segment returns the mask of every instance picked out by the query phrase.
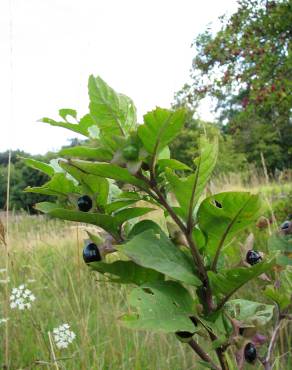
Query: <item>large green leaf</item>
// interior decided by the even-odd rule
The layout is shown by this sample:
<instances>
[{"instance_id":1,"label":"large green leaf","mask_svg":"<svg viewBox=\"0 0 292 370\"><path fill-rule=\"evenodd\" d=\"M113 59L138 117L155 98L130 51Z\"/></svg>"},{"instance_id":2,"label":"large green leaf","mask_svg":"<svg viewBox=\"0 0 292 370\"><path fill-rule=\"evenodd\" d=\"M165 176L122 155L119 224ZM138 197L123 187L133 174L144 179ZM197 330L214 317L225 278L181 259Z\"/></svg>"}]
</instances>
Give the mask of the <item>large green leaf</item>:
<instances>
[{"instance_id":1,"label":"large green leaf","mask_svg":"<svg viewBox=\"0 0 292 370\"><path fill-rule=\"evenodd\" d=\"M52 179L40 187L27 187L24 191L29 192L43 194L56 196L63 195L61 196L66 196L71 193L79 193L80 189L76 186L72 180L68 179L64 173L56 173L52 178Z\"/></svg>"},{"instance_id":2,"label":"large green leaf","mask_svg":"<svg viewBox=\"0 0 292 370\"><path fill-rule=\"evenodd\" d=\"M124 223L124 222L134 218L142 216L154 210L153 208L141 207L131 207L133 208L129 208L123 209L119 211L114 214L114 217L117 223L120 224Z\"/></svg>"},{"instance_id":3,"label":"large green leaf","mask_svg":"<svg viewBox=\"0 0 292 370\"><path fill-rule=\"evenodd\" d=\"M129 173L127 169L120 167L117 165L105 163L96 163L87 161L75 160L70 160L70 164L83 171L86 173L91 174L102 177L109 178L138 186L138 187L145 188L145 184L142 180L138 179Z\"/></svg>"},{"instance_id":4,"label":"large green leaf","mask_svg":"<svg viewBox=\"0 0 292 370\"><path fill-rule=\"evenodd\" d=\"M89 137L89 133L88 129L92 126L96 124L89 114L86 115L80 119L80 121L75 123L71 123L67 121L56 121L52 119L46 117L41 119L40 122L42 122L50 124L51 126L55 126L65 128L82 135Z\"/></svg>"},{"instance_id":5,"label":"large green leaf","mask_svg":"<svg viewBox=\"0 0 292 370\"><path fill-rule=\"evenodd\" d=\"M203 137L200 142L200 156L195 160L196 168L195 173L187 177L183 178L178 177L171 169L168 169L166 173L167 178L176 197L181 207L181 209L185 217L187 217L192 214L195 206L202 194L209 179L216 164L218 149L218 144L217 140L212 143L209 142Z\"/></svg>"},{"instance_id":6,"label":"large green leaf","mask_svg":"<svg viewBox=\"0 0 292 370\"><path fill-rule=\"evenodd\" d=\"M71 158L73 157L83 159L93 159L97 161L99 161L106 162L111 160L112 159L112 155L110 151L108 149L101 147L94 148L90 147L82 146L76 146L74 147L65 148L61 150L60 150L59 154L63 156L67 156Z\"/></svg>"},{"instance_id":7,"label":"large green leaf","mask_svg":"<svg viewBox=\"0 0 292 370\"><path fill-rule=\"evenodd\" d=\"M40 171L46 174L51 177L54 175L54 171L53 167L46 163L30 158L21 158L23 159L25 164L32 168Z\"/></svg>"},{"instance_id":8,"label":"large green leaf","mask_svg":"<svg viewBox=\"0 0 292 370\"><path fill-rule=\"evenodd\" d=\"M59 161L59 165L79 182L83 189L83 193L90 195L96 202L97 206L101 206L104 207L107 203L109 191L109 183L107 179L90 174L87 174L82 171L74 166L73 166L68 162L63 161Z\"/></svg>"},{"instance_id":9,"label":"large green leaf","mask_svg":"<svg viewBox=\"0 0 292 370\"><path fill-rule=\"evenodd\" d=\"M101 131L102 135L107 137L111 137L115 135L120 136L127 136L131 130L135 129L137 123L136 120L136 109L131 99L124 95L117 93L111 88L99 77L95 77L91 75L89 78L88 87L90 100L90 104L89 106L91 115Z\"/></svg>"},{"instance_id":10,"label":"large green leaf","mask_svg":"<svg viewBox=\"0 0 292 370\"><path fill-rule=\"evenodd\" d=\"M160 108L156 108L156 109L144 115L144 121L145 123L138 128L138 134L146 149L149 153L156 157L158 153L174 139L180 132L182 128L185 121L185 110L181 109L176 111L172 111L165 109Z\"/></svg>"},{"instance_id":11,"label":"large green leaf","mask_svg":"<svg viewBox=\"0 0 292 370\"><path fill-rule=\"evenodd\" d=\"M95 225L100 227L107 231L116 235L121 224L133 218L139 217L152 210L148 208L131 208L117 212L115 216L113 216L92 212L84 212L61 208L61 206L53 203L47 202L41 202L36 205L36 209L40 211L48 214L54 217L66 220L87 223Z\"/></svg>"},{"instance_id":12,"label":"large green leaf","mask_svg":"<svg viewBox=\"0 0 292 370\"><path fill-rule=\"evenodd\" d=\"M247 192L225 192L206 198L201 204L197 214L199 226L207 238L206 253L212 258L217 254L218 258L219 253L226 243L227 243L233 238L236 233L242 230L254 222L259 216L261 209L261 201L257 195L253 195Z\"/></svg>"},{"instance_id":13,"label":"large green leaf","mask_svg":"<svg viewBox=\"0 0 292 370\"><path fill-rule=\"evenodd\" d=\"M225 306L225 308L233 318L244 323L245 325L252 326L263 326L267 324L273 317L274 306L262 303L247 300L243 299L236 299L228 302Z\"/></svg>"},{"instance_id":14,"label":"large green leaf","mask_svg":"<svg viewBox=\"0 0 292 370\"><path fill-rule=\"evenodd\" d=\"M107 215L96 213L76 211L62 208L58 205L53 203L47 202L41 202L36 205L36 209L49 215L58 218L65 220L85 223L92 224L98 226L111 233L117 235L117 224L115 221L114 217Z\"/></svg>"},{"instance_id":15,"label":"large green leaf","mask_svg":"<svg viewBox=\"0 0 292 370\"><path fill-rule=\"evenodd\" d=\"M120 250L139 265L150 268L165 274L170 277L189 284L197 286L201 285L201 282L196 275L193 265L192 260L170 241L168 237L161 231L160 233L153 230L146 230L129 241L125 244L119 246L119 251Z\"/></svg>"},{"instance_id":16,"label":"large green leaf","mask_svg":"<svg viewBox=\"0 0 292 370\"><path fill-rule=\"evenodd\" d=\"M188 291L183 286L176 282L170 281L165 282L149 283L134 289L129 296L129 302L136 310L136 314L132 314L124 315L122 319L123 324L130 328L135 329L150 330L168 332L186 331L195 332L197 329L189 318L194 312L194 305L191 297Z\"/></svg>"},{"instance_id":17,"label":"large green leaf","mask_svg":"<svg viewBox=\"0 0 292 370\"><path fill-rule=\"evenodd\" d=\"M95 262L90 264L90 268L101 273L106 275L106 276L111 282L123 284L133 284L140 285L146 283L153 282L159 280L163 280L164 276L160 273L154 270L145 268L136 264L132 261L123 261L114 261L113 263Z\"/></svg>"},{"instance_id":18,"label":"large green leaf","mask_svg":"<svg viewBox=\"0 0 292 370\"><path fill-rule=\"evenodd\" d=\"M245 284L251 280L264 273L271 270L272 267L275 263L275 259L274 257L270 259L259 263L253 266L249 267L240 267L222 270L220 272L216 273L212 271L208 271L208 275L211 283L212 290L216 296L230 296L233 294Z\"/></svg>"}]
</instances>

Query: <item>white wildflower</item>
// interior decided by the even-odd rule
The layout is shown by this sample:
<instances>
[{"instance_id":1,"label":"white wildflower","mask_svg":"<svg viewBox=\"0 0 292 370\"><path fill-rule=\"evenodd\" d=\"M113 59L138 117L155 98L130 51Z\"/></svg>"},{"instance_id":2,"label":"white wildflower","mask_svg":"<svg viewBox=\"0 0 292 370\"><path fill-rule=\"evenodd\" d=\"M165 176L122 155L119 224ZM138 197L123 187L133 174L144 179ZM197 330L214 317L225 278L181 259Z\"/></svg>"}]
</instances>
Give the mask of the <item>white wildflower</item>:
<instances>
[{"instance_id":1,"label":"white wildflower","mask_svg":"<svg viewBox=\"0 0 292 370\"><path fill-rule=\"evenodd\" d=\"M19 310L30 309L31 307L31 302L35 301L36 298L29 289L26 288L25 284L21 284L18 288L13 288L10 297L10 308L13 309L18 308Z\"/></svg>"},{"instance_id":2,"label":"white wildflower","mask_svg":"<svg viewBox=\"0 0 292 370\"><path fill-rule=\"evenodd\" d=\"M65 323L56 328L53 329L53 333L54 339L56 345L59 349L66 348L67 348L70 343L72 343L76 336L74 332L70 330L70 325L66 323Z\"/></svg>"},{"instance_id":3,"label":"white wildflower","mask_svg":"<svg viewBox=\"0 0 292 370\"><path fill-rule=\"evenodd\" d=\"M1 318L0 321L0 325L3 323L5 323L10 319L8 318Z\"/></svg>"}]
</instances>

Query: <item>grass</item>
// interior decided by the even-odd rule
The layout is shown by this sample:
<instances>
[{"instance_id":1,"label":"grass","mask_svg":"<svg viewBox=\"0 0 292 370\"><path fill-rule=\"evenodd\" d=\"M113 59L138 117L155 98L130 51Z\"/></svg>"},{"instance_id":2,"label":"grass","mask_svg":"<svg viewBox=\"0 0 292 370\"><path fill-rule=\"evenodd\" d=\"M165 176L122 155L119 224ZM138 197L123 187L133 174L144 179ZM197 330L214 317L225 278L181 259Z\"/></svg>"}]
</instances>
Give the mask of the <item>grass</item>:
<instances>
[{"instance_id":1,"label":"grass","mask_svg":"<svg viewBox=\"0 0 292 370\"><path fill-rule=\"evenodd\" d=\"M57 362L60 369L108 370L115 369L135 370L158 369L164 370L198 369L194 363L194 357L188 348L177 341L174 336L131 331L120 326L117 319L122 313L127 312L129 308L126 301L127 292L125 287L116 286L103 282L97 282L81 259L84 231L79 228L77 237L77 226L54 220L47 220L43 217L17 216L11 219L9 245L10 249L9 288L16 287L25 282L37 298L30 311L9 310L9 347L10 369L54 369L49 343L48 332L63 323L69 323L78 338L65 350L55 350L56 357L61 360ZM0 340L2 349L4 337L2 324ZM3 363L3 354L0 354L0 363ZM0 287L2 293L4 283Z\"/></svg>"},{"instance_id":2,"label":"grass","mask_svg":"<svg viewBox=\"0 0 292 370\"><path fill-rule=\"evenodd\" d=\"M129 288L109 284L103 281L97 281L97 275L92 275L82 260L83 239L87 237L84 227L39 216L16 215L10 217L9 230L9 292L24 282L37 298L30 311L9 310L9 369L14 370L45 369L96 370L183 370L200 369L195 357L187 345L182 344L172 335L131 331L118 324L118 316L130 310L126 298ZM69 323L78 337L66 350L59 350L54 346L54 352L50 346L48 332L63 323ZM291 189L291 185L272 185L262 188L262 192L272 201L272 197ZM281 333L280 349L283 354L291 342L290 326L286 326ZM289 357L285 356L276 360L275 369L292 368ZM254 282L248 290L248 299L256 298L258 286ZM4 325L0 323L0 339L1 351L4 344ZM0 269L4 267L5 254L3 248L0 248ZM264 246L267 233L260 231L258 236L260 240L260 245ZM6 284L0 284L0 293L1 307L4 307L3 296ZM0 352L0 364L4 362L4 353ZM230 184L228 190L234 190ZM261 365L252 367L260 369ZM0 318L4 316L0 310ZM54 363L54 356L58 359Z\"/></svg>"}]
</instances>

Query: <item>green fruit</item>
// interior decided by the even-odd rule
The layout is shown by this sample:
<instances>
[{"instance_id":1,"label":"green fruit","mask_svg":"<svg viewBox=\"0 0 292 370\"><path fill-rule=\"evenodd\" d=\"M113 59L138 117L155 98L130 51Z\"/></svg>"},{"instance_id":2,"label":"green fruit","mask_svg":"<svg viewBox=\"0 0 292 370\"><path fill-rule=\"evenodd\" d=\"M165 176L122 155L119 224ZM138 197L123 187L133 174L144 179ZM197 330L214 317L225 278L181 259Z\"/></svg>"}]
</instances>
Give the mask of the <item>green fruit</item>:
<instances>
[{"instance_id":1,"label":"green fruit","mask_svg":"<svg viewBox=\"0 0 292 370\"><path fill-rule=\"evenodd\" d=\"M122 153L123 157L127 160L137 160L139 155L139 148L136 146L132 144L131 145L127 145L124 149L123 147Z\"/></svg>"}]
</instances>

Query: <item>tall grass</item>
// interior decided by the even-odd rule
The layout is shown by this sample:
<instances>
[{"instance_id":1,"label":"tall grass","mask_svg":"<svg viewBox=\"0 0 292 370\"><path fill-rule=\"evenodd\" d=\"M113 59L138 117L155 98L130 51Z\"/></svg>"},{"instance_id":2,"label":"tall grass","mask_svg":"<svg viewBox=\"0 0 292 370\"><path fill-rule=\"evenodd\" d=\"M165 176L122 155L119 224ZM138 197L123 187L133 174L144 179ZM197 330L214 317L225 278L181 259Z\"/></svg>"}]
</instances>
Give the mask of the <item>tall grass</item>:
<instances>
[{"instance_id":1,"label":"tall grass","mask_svg":"<svg viewBox=\"0 0 292 370\"><path fill-rule=\"evenodd\" d=\"M109 284L94 277L81 259L83 234L85 230L79 230L79 242L77 246L76 227L69 223L32 216L17 216L10 219L10 287L16 287L25 282L37 298L31 309L26 311L10 310L9 314L10 340L9 347L10 369L37 369L41 368L54 369L48 332L63 323L69 323L77 336L76 340L65 350L54 349L60 369L101 369L130 370L159 369L163 370L198 369L194 361L194 354L171 335L155 334L131 331L120 326L117 319L123 313L129 310L126 298L127 293L126 288ZM0 326L1 335L0 341L5 340ZM0 357L0 363L4 362L3 353ZM0 260L2 261L3 254L1 249ZM77 257L76 247L79 253ZM4 287L0 286L2 292Z\"/></svg>"},{"instance_id":2,"label":"tall grass","mask_svg":"<svg viewBox=\"0 0 292 370\"><path fill-rule=\"evenodd\" d=\"M6 364L9 356L8 368L12 370L46 369L91 370L181 370L201 369L189 347L177 341L173 335L149 333L128 330L119 325L118 319L121 314L130 310L126 298L128 291L126 287L109 284L96 275L92 274L82 260L83 239L87 237L84 227L71 223L47 218L43 216L29 216L20 214L9 216L9 284L0 284L0 318L4 316L3 309L5 305L5 289L11 289L25 283L37 298L30 310L21 311L9 309L9 336L5 334L5 326L0 323L0 364ZM67 349L58 350L47 334L62 323L69 323L78 337ZM292 340L291 333L291 326L287 325L281 332L279 350L284 356L276 356L275 369L290 369L292 365L289 354ZM264 186L262 191L272 203L272 196L290 189L291 185L271 185ZM245 292L245 298L257 300L258 282L253 282ZM267 234L259 230L260 250L264 250ZM6 250L0 247L0 269L5 267ZM231 183L224 182L215 191L230 190L234 190ZM9 338L9 353L5 355L4 343ZM260 369L261 365L254 365L254 369Z\"/></svg>"}]
</instances>

